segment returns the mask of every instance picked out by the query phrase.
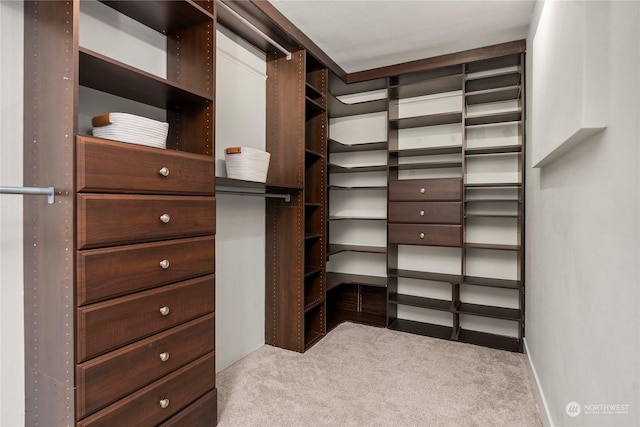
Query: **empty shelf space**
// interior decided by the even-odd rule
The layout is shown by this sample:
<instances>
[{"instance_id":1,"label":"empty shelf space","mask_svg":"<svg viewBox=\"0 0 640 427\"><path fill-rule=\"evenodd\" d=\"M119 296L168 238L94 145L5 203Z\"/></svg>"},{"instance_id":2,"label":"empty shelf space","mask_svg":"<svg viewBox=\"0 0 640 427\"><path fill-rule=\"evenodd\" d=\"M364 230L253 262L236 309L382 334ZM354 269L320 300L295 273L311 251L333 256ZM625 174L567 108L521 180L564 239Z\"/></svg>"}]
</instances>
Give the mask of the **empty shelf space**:
<instances>
[{"instance_id":1,"label":"empty shelf space","mask_svg":"<svg viewBox=\"0 0 640 427\"><path fill-rule=\"evenodd\" d=\"M404 157L423 156L430 155L453 154L462 153L462 145L452 145L450 146L438 146L422 148L405 149L401 149L389 150L389 156L393 158L395 157L400 158Z\"/></svg>"},{"instance_id":2,"label":"empty shelf space","mask_svg":"<svg viewBox=\"0 0 640 427\"><path fill-rule=\"evenodd\" d=\"M388 102L386 98L369 101L359 102L351 104L345 103L341 101L333 95L328 95L329 103L328 113L330 118L334 118L351 116L367 114L377 112L383 112L387 110L387 104Z\"/></svg>"},{"instance_id":3,"label":"empty shelf space","mask_svg":"<svg viewBox=\"0 0 640 427\"><path fill-rule=\"evenodd\" d=\"M363 143L353 144L346 144L342 142L332 139L328 139L329 152L334 153L358 152L363 151L368 151L387 150L388 145L387 141L380 141Z\"/></svg>"},{"instance_id":4,"label":"empty shelf space","mask_svg":"<svg viewBox=\"0 0 640 427\"><path fill-rule=\"evenodd\" d=\"M397 319L388 326L389 329L416 334L420 335L445 339L451 339L453 330L453 328L451 327L419 322L410 320Z\"/></svg>"},{"instance_id":5,"label":"empty shelf space","mask_svg":"<svg viewBox=\"0 0 640 427\"><path fill-rule=\"evenodd\" d=\"M305 277L308 277L319 273L322 272L322 268L318 267L310 266L306 266L304 267L305 271Z\"/></svg>"},{"instance_id":6,"label":"empty shelf space","mask_svg":"<svg viewBox=\"0 0 640 427\"><path fill-rule=\"evenodd\" d=\"M390 269L387 275L394 277L399 277L434 281L450 283L457 284L462 281L462 276L458 275L439 273L428 272L407 270L399 269Z\"/></svg>"},{"instance_id":7,"label":"empty shelf space","mask_svg":"<svg viewBox=\"0 0 640 427\"><path fill-rule=\"evenodd\" d=\"M304 187L300 185L296 185L272 183L265 183L253 181L249 181L223 177L215 177L216 187L229 187L249 189L255 189L271 191L290 190L300 190Z\"/></svg>"},{"instance_id":8,"label":"empty shelf space","mask_svg":"<svg viewBox=\"0 0 640 427\"><path fill-rule=\"evenodd\" d=\"M469 343L497 349L515 352L521 352L521 344L518 338L492 334L488 333L464 329L460 329L458 339L461 342Z\"/></svg>"},{"instance_id":9,"label":"empty shelf space","mask_svg":"<svg viewBox=\"0 0 640 427\"><path fill-rule=\"evenodd\" d=\"M329 164L329 173L347 173L360 172L364 172L387 171L387 165L382 165L360 166L342 166L334 164Z\"/></svg>"},{"instance_id":10,"label":"empty shelf space","mask_svg":"<svg viewBox=\"0 0 640 427\"><path fill-rule=\"evenodd\" d=\"M505 87L475 91L465 93L465 97L467 105L472 105L519 99L521 94L521 86L508 86L510 87Z\"/></svg>"},{"instance_id":11,"label":"empty shelf space","mask_svg":"<svg viewBox=\"0 0 640 427\"><path fill-rule=\"evenodd\" d=\"M164 109L169 109L174 105L181 105L191 103L207 104L213 101L213 94L190 90L183 85L169 81L84 48L79 48L79 84L96 90ZM105 79L106 74L109 78Z\"/></svg>"},{"instance_id":12,"label":"empty shelf space","mask_svg":"<svg viewBox=\"0 0 640 427\"><path fill-rule=\"evenodd\" d=\"M520 321L521 319L521 313L519 309L499 307L460 302L456 308L456 312L462 314L467 314L485 317L507 320Z\"/></svg>"},{"instance_id":13,"label":"empty shelf space","mask_svg":"<svg viewBox=\"0 0 640 427\"><path fill-rule=\"evenodd\" d=\"M487 243L473 243L465 242L464 245L465 248L478 249L498 250L511 251L520 251L521 247L520 245L493 244Z\"/></svg>"},{"instance_id":14,"label":"empty shelf space","mask_svg":"<svg viewBox=\"0 0 640 427\"><path fill-rule=\"evenodd\" d=\"M517 153L522 151L522 144L515 144L513 145L497 146L475 147L469 148L465 148L465 154L470 155L500 154L503 153Z\"/></svg>"},{"instance_id":15,"label":"empty shelf space","mask_svg":"<svg viewBox=\"0 0 640 427\"><path fill-rule=\"evenodd\" d=\"M382 190L387 188L387 186L385 185L373 186L345 186L333 185L329 185L328 187L329 189L338 190Z\"/></svg>"},{"instance_id":16,"label":"empty shelf space","mask_svg":"<svg viewBox=\"0 0 640 427\"><path fill-rule=\"evenodd\" d=\"M517 187L521 187L523 183L519 182L497 182L493 183L464 183L464 188L498 188Z\"/></svg>"},{"instance_id":17,"label":"empty shelf space","mask_svg":"<svg viewBox=\"0 0 640 427\"><path fill-rule=\"evenodd\" d=\"M326 274L327 291L344 284L355 284L367 286L379 287L383 288L387 286L387 277L371 276L342 273L328 272Z\"/></svg>"},{"instance_id":18,"label":"empty shelf space","mask_svg":"<svg viewBox=\"0 0 640 427\"><path fill-rule=\"evenodd\" d=\"M455 74L457 75L452 75L404 84L394 85L389 88L389 99L395 99L410 98L414 97L434 94L454 91L462 89L462 74Z\"/></svg>"},{"instance_id":19,"label":"empty shelf space","mask_svg":"<svg viewBox=\"0 0 640 427\"><path fill-rule=\"evenodd\" d=\"M171 33L209 21L215 20L214 16L199 6L194 2L189 1L179 2L168 1L152 2L118 1L109 1L101 0L102 3L135 20L165 35Z\"/></svg>"},{"instance_id":20,"label":"empty shelf space","mask_svg":"<svg viewBox=\"0 0 640 427\"><path fill-rule=\"evenodd\" d=\"M467 75L465 87L466 93L482 91L492 89L512 87L521 85L521 72L520 67L509 67L511 68L497 69L493 74L489 71L473 75L471 74Z\"/></svg>"},{"instance_id":21,"label":"empty shelf space","mask_svg":"<svg viewBox=\"0 0 640 427\"><path fill-rule=\"evenodd\" d=\"M518 290L522 289L522 281L481 277L469 276L463 276L463 283L472 285L481 286L501 288L508 289L513 289Z\"/></svg>"},{"instance_id":22,"label":"empty shelf space","mask_svg":"<svg viewBox=\"0 0 640 427\"><path fill-rule=\"evenodd\" d=\"M335 244L329 244L327 252L329 256L337 254L343 252L356 252L371 253L386 254L386 247L371 246L359 245Z\"/></svg>"},{"instance_id":23,"label":"empty shelf space","mask_svg":"<svg viewBox=\"0 0 640 427\"><path fill-rule=\"evenodd\" d=\"M339 310L335 309L330 311L327 320L327 330L331 330L340 324L348 321L355 323L379 327L386 327L386 315L376 314L364 312L359 312L347 310Z\"/></svg>"},{"instance_id":24,"label":"empty shelf space","mask_svg":"<svg viewBox=\"0 0 640 427\"><path fill-rule=\"evenodd\" d=\"M520 218L521 216L520 214L514 213L516 214L504 213L465 213L464 216L465 218L470 217L476 217L497 218Z\"/></svg>"},{"instance_id":25,"label":"empty shelf space","mask_svg":"<svg viewBox=\"0 0 640 427\"><path fill-rule=\"evenodd\" d=\"M425 169L448 168L458 168L462 167L462 161L430 161L424 162L404 163L400 164L397 159L391 159L388 165L389 169L400 170L412 170Z\"/></svg>"},{"instance_id":26,"label":"empty shelf space","mask_svg":"<svg viewBox=\"0 0 640 427\"><path fill-rule=\"evenodd\" d=\"M333 216L329 216L328 219L329 221L346 220L356 220L377 221L386 221L386 217L372 217L356 216L352 216L337 215Z\"/></svg>"},{"instance_id":27,"label":"empty shelf space","mask_svg":"<svg viewBox=\"0 0 640 427\"><path fill-rule=\"evenodd\" d=\"M397 294L390 294L388 303L393 304L411 306L431 309L443 311L450 311L451 301L409 295Z\"/></svg>"},{"instance_id":28,"label":"empty shelf space","mask_svg":"<svg viewBox=\"0 0 640 427\"><path fill-rule=\"evenodd\" d=\"M489 197L483 198L479 197L475 197L473 198L468 198L464 200L465 203L482 202L517 202L519 203L523 200L520 198L507 198Z\"/></svg>"},{"instance_id":29,"label":"empty shelf space","mask_svg":"<svg viewBox=\"0 0 640 427\"><path fill-rule=\"evenodd\" d=\"M315 308L324 302L324 299L318 296L307 296L305 297L304 310L305 312L309 311Z\"/></svg>"},{"instance_id":30,"label":"empty shelf space","mask_svg":"<svg viewBox=\"0 0 640 427\"><path fill-rule=\"evenodd\" d=\"M313 99L307 96L305 99L307 111L307 115L308 114L322 113L325 112L325 107Z\"/></svg>"},{"instance_id":31,"label":"empty shelf space","mask_svg":"<svg viewBox=\"0 0 640 427\"><path fill-rule=\"evenodd\" d=\"M448 113L443 113L412 117L390 119L389 124L389 129L403 129L421 127L442 125L447 124L462 123L462 112L450 112Z\"/></svg>"},{"instance_id":32,"label":"empty shelf space","mask_svg":"<svg viewBox=\"0 0 640 427\"><path fill-rule=\"evenodd\" d=\"M314 100L317 104L318 103L321 107L323 103L321 101L324 97L323 93L317 88L315 86L308 82L306 82L305 89L306 98Z\"/></svg>"},{"instance_id":33,"label":"empty shelf space","mask_svg":"<svg viewBox=\"0 0 640 427\"><path fill-rule=\"evenodd\" d=\"M498 112L483 114L478 114L470 115L465 118L465 125L468 126L483 125L499 123L512 122L519 122L522 118L522 111L520 109L513 111Z\"/></svg>"}]
</instances>

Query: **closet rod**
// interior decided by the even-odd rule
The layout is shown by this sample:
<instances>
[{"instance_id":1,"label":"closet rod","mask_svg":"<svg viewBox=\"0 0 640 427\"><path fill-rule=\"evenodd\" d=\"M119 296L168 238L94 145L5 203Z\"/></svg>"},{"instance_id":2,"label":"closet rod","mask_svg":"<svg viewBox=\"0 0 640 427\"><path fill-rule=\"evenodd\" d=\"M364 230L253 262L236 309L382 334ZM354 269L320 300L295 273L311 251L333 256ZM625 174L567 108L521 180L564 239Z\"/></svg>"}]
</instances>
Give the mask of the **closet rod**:
<instances>
[{"instance_id":1,"label":"closet rod","mask_svg":"<svg viewBox=\"0 0 640 427\"><path fill-rule=\"evenodd\" d=\"M216 194L227 194L232 195L249 196L256 197L273 198L277 198L284 199L285 202L290 202L290 194L280 194L264 193L244 192L238 191L220 190L216 190Z\"/></svg>"},{"instance_id":2,"label":"closet rod","mask_svg":"<svg viewBox=\"0 0 640 427\"><path fill-rule=\"evenodd\" d=\"M48 204L54 204L54 197L55 191L54 187L49 187L45 188L41 187L16 187L0 186L0 194L10 194L33 195L48 195Z\"/></svg>"},{"instance_id":3,"label":"closet rod","mask_svg":"<svg viewBox=\"0 0 640 427\"><path fill-rule=\"evenodd\" d=\"M217 4L224 7L228 12L241 21L241 22L255 33L271 44L280 51L286 55L286 60L291 60L293 54L281 45L264 33L243 17L234 10L220 0L216 0Z\"/></svg>"}]
</instances>

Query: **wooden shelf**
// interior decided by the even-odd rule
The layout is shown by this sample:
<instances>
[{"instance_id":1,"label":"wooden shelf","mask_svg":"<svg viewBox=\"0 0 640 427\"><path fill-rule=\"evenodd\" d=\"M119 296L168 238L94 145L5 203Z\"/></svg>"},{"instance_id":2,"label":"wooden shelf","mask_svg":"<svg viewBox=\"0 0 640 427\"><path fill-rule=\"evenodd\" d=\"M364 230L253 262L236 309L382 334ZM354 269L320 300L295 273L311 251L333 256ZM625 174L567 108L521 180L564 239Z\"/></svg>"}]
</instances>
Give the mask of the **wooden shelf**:
<instances>
[{"instance_id":1,"label":"wooden shelf","mask_svg":"<svg viewBox=\"0 0 640 427\"><path fill-rule=\"evenodd\" d=\"M328 291L341 285L348 284L353 284L384 288L387 286L387 277L372 276L351 274L330 272L326 272L326 276L327 290Z\"/></svg>"},{"instance_id":2,"label":"wooden shelf","mask_svg":"<svg viewBox=\"0 0 640 427\"><path fill-rule=\"evenodd\" d=\"M305 234L305 240L311 240L318 239L322 238L323 235L318 233L309 233Z\"/></svg>"},{"instance_id":3,"label":"wooden shelf","mask_svg":"<svg viewBox=\"0 0 640 427\"><path fill-rule=\"evenodd\" d=\"M389 295L389 303L393 304L417 307L449 312L451 308L451 301L407 295L393 293Z\"/></svg>"},{"instance_id":4,"label":"wooden shelf","mask_svg":"<svg viewBox=\"0 0 640 427\"><path fill-rule=\"evenodd\" d=\"M421 335L426 336L450 340L453 332L453 327L444 326L401 319L397 319L388 326L389 329Z\"/></svg>"},{"instance_id":5,"label":"wooden shelf","mask_svg":"<svg viewBox=\"0 0 640 427\"><path fill-rule=\"evenodd\" d=\"M312 115L323 113L325 112L325 107L324 107L313 99L308 97L305 97L306 107L306 113L307 117L314 116Z\"/></svg>"},{"instance_id":6,"label":"wooden shelf","mask_svg":"<svg viewBox=\"0 0 640 427\"><path fill-rule=\"evenodd\" d=\"M308 277L319 273L322 272L323 269L320 267L309 266L305 266L304 268L305 272L305 277Z\"/></svg>"},{"instance_id":7,"label":"wooden shelf","mask_svg":"<svg viewBox=\"0 0 640 427\"><path fill-rule=\"evenodd\" d=\"M522 281L517 280L513 280L490 278L470 276L464 276L462 283L467 284L479 286L492 287L518 290L522 290Z\"/></svg>"},{"instance_id":8,"label":"wooden shelf","mask_svg":"<svg viewBox=\"0 0 640 427\"><path fill-rule=\"evenodd\" d=\"M460 314L467 314L479 316L506 320L521 321L521 314L520 310L516 309L483 305L460 302L455 311Z\"/></svg>"},{"instance_id":9,"label":"wooden shelf","mask_svg":"<svg viewBox=\"0 0 640 427\"><path fill-rule=\"evenodd\" d=\"M521 86L510 86L491 89L481 90L465 93L465 98L467 105L472 105L520 99L521 91Z\"/></svg>"},{"instance_id":10,"label":"wooden shelf","mask_svg":"<svg viewBox=\"0 0 640 427\"><path fill-rule=\"evenodd\" d=\"M432 79L415 82L409 84L389 86L389 99L398 99L409 98L428 95L462 90L462 74L456 74Z\"/></svg>"},{"instance_id":11,"label":"wooden shelf","mask_svg":"<svg viewBox=\"0 0 640 427\"><path fill-rule=\"evenodd\" d=\"M328 142L329 148L329 152L332 153L358 152L365 151L370 151L387 150L388 146L388 141L383 141L373 142L353 144L346 144L333 139L329 139Z\"/></svg>"},{"instance_id":12,"label":"wooden shelf","mask_svg":"<svg viewBox=\"0 0 640 427\"><path fill-rule=\"evenodd\" d=\"M518 338L492 334L488 333L463 329L460 329L458 336L458 340L466 343L479 345L492 348L514 352L522 352L522 343Z\"/></svg>"},{"instance_id":13,"label":"wooden shelf","mask_svg":"<svg viewBox=\"0 0 640 427\"><path fill-rule=\"evenodd\" d=\"M332 244L330 243L328 246L327 255L329 256L337 254L343 252L354 252L371 253L384 254L387 252L386 247L358 245Z\"/></svg>"},{"instance_id":14,"label":"wooden shelf","mask_svg":"<svg viewBox=\"0 0 640 427\"><path fill-rule=\"evenodd\" d=\"M420 170L425 169L448 168L462 168L462 161L430 161L424 162L408 163L398 164L396 159L391 159L388 165L389 169L398 170Z\"/></svg>"},{"instance_id":15,"label":"wooden shelf","mask_svg":"<svg viewBox=\"0 0 640 427\"><path fill-rule=\"evenodd\" d=\"M325 110L324 103L326 98L322 92L317 88L309 82L305 82L305 89L306 99L310 99L315 103L322 108L323 112Z\"/></svg>"},{"instance_id":16,"label":"wooden shelf","mask_svg":"<svg viewBox=\"0 0 640 427\"><path fill-rule=\"evenodd\" d=\"M467 127L472 126L511 122L518 122L522 120L522 113L521 109L516 111L500 112L469 116L465 117L465 124Z\"/></svg>"},{"instance_id":17,"label":"wooden shelf","mask_svg":"<svg viewBox=\"0 0 640 427\"><path fill-rule=\"evenodd\" d=\"M347 186L329 185L328 188L332 190L383 190L387 189L387 185L373 186Z\"/></svg>"},{"instance_id":18,"label":"wooden shelf","mask_svg":"<svg viewBox=\"0 0 640 427\"><path fill-rule=\"evenodd\" d=\"M327 221L348 220L356 220L375 221L386 221L387 217L371 217L351 216L329 216Z\"/></svg>"},{"instance_id":19,"label":"wooden shelf","mask_svg":"<svg viewBox=\"0 0 640 427\"><path fill-rule=\"evenodd\" d=\"M320 305L324 302L324 298L323 297L315 296L306 296L305 299L304 307L304 311L305 313L315 308Z\"/></svg>"},{"instance_id":20,"label":"wooden shelf","mask_svg":"<svg viewBox=\"0 0 640 427\"><path fill-rule=\"evenodd\" d=\"M421 148L407 149L399 149L389 150L389 156L393 158L394 157L400 158L404 157L425 156L430 155L453 154L462 153L462 145L452 145L450 146L441 146Z\"/></svg>"},{"instance_id":21,"label":"wooden shelf","mask_svg":"<svg viewBox=\"0 0 640 427\"><path fill-rule=\"evenodd\" d=\"M514 202L521 203L523 199L519 198L507 198L491 197L488 197L484 198L479 198L465 199L464 201L465 203L482 202Z\"/></svg>"},{"instance_id":22,"label":"wooden shelf","mask_svg":"<svg viewBox=\"0 0 640 427\"><path fill-rule=\"evenodd\" d=\"M360 312L345 310L333 310L327 319L327 329L328 331L333 329L340 324L346 322L350 322L372 326L379 327L386 327L386 317L383 315L364 312Z\"/></svg>"},{"instance_id":23,"label":"wooden shelf","mask_svg":"<svg viewBox=\"0 0 640 427\"><path fill-rule=\"evenodd\" d=\"M202 8L192 1L170 1L148 2L122 1L109 1L101 0L102 3L135 20L165 35L178 31L203 23L210 21L215 21L215 16Z\"/></svg>"},{"instance_id":24,"label":"wooden shelf","mask_svg":"<svg viewBox=\"0 0 640 427\"><path fill-rule=\"evenodd\" d=\"M520 214L495 213L494 213L465 213L464 218L471 217L476 217L497 218L515 218L513 219L521 218Z\"/></svg>"},{"instance_id":25,"label":"wooden shelf","mask_svg":"<svg viewBox=\"0 0 640 427\"><path fill-rule=\"evenodd\" d=\"M302 186L298 185L294 185L271 183L264 183L252 181L241 180L224 177L215 177L216 187L231 187L251 189L260 189L269 191L272 190L301 190Z\"/></svg>"},{"instance_id":26,"label":"wooden shelf","mask_svg":"<svg viewBox=\"0 0 640 427\"><path fill-rule=\"evenodd\" d=\"M465 248L476 249L498 250L509 251L520 251L522 246L518 245L492 244L484 243L471 243L465 242L464 245Z\"/></svg>"},{"instance_id":27,"label":"wooden shelf","mask_svg":"<svg viewBox=\"0 0 640 427\"><path fill-rule=\"evenodd\" d=\"M324 155L321 153L307 148L306 150L305 148L305 154L306 158L312 161L315 161L324 158Z\"/></svg>"},{"instance_id":28,"label":"wooden shelf","mask_svg":"<svg viewBox=\"0 0 640 427\"><path fill-rule=\"evenodd\" d=\"M464 183L464 188L498 188L519 187L523 186L521 182L496 182L494 183Z\"/></svg>"},{"instance_id":29,"label":"wooden shelf","mask_svg":"<svg viewBox=\"0 0 640 427\"><path fill-rule=\"evenodd\" d=\"M213 96L208 93L190 89L185 86L156 76L105 56L85 48L79 48L79 85L163 109L170 109L175 106L187 104L205 104L213 102ZM105 74L111 77L105 80Z\"/></svg>"},{"instance_id":30,"label":"wooden shelf","mask_svg":"<svg viewBox=\"0 0 640 427\"><path fill-rule=\"evenodd\" d=\"M366 172L387 171L387 165L358 166L342 166L334 164L328 164L329 168L329 173L349 173L362 172Z\"/></svg>"},{"instance_id":31,"label":"wooden shelf","mask_svg":"<svg viewBox=\"0 0 640 427\"><path fill-rule=\"evenodd\" d=\"M457 284L462 282L462 275L457 275L418 271L405 270L401 269L389 269L388 275L392 277L399 277L416 279L433 281L444 282L448 283Z\"/></svg>"},{"instance_id":32,"label":"wooden shelf","mask_svg":"<svg viewBox=\"0 0 640 427\"><path fill-rule=\"evenodd\" d=\"M490 154L513 153L517 153L522 152L522 144L513 144L515 145L495 146L480 147L466 148L464 151L466 155L479 155Z\"/></svg>"},{"instance_id":33,"label":"wooden shelf","mask_svg":"<svg viewBox=\"0 0 640 427\"><path fill-rule=\"evenodd\" d=\"M491 89L504 88L516 86L521 86L521 73L519 67L516 71L511 69L493 75L477 77L467 76L465 87L466 93L472 92L485 91Z\"/></svg>"},{"instance_id":34,"label":"wooden shelf","mask_svg":"<svg viewBox=\"0 0 640 427\"><path fill-rule=\"evenodd\" d=\"M336 118L368 114L378 112L386 112L388 102L386 98L369 101L359 102L351 104L344 103L334 96L329 94L328 99L329 108L328 109L329 118Z\"/></svg>"},{"instance_id":35,"label":"wooden shelf","mask_svg":"<svg viewBox=\"0 0 640 427\"><path fill-rule=\"evenodd\" d=\"M449 124L462 123L462 112L452 112L448 113L444 113L402 118L389 119L389 128L393 130L398 129L403 129L421 127L433 126Z\"/></svg>"}]
</instances>

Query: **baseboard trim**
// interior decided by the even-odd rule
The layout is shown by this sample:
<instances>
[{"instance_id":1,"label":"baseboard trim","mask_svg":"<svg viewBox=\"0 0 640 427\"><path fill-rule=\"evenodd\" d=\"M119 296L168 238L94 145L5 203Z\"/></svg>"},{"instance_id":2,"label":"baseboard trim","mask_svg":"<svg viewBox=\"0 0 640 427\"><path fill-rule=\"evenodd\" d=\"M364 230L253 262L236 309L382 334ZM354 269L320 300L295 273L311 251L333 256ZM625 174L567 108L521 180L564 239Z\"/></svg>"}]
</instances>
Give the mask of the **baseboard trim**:
<instances>
[{"instance_id":1,"label":"baseboard trim","mask_svg":"<svg viewBox=\"0 0 640 427\"><path fill-rule=\"evenodd\" d=\"M529 376L529 380L536 404L538 408L543 426L546 427L555 427L543 391L536 371L530 355L526 338L523 338L525 354L527 355L527 364Z\"/></svg>"}]
</instances>

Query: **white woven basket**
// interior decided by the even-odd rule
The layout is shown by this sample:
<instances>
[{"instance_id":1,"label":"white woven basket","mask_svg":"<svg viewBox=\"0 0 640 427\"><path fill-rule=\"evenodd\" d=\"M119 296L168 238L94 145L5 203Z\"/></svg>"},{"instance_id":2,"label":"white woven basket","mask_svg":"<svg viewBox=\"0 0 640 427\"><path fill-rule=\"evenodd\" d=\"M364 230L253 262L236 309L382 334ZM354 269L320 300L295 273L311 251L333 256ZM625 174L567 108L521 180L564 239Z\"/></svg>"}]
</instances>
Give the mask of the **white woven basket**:
<instances>
[{"instance_id":1,"label":"white woven basket","mask_svg":"<svg viewBox=\"0 0 640 427\"><path fill-rule=\"evenodd\" d=\"M230 178L251 181L262 182L266 181L270 158L270 153L258 149L247 147L230 147L225 149L225 159L227 175Z\"/></svg>"}]
</instances>

